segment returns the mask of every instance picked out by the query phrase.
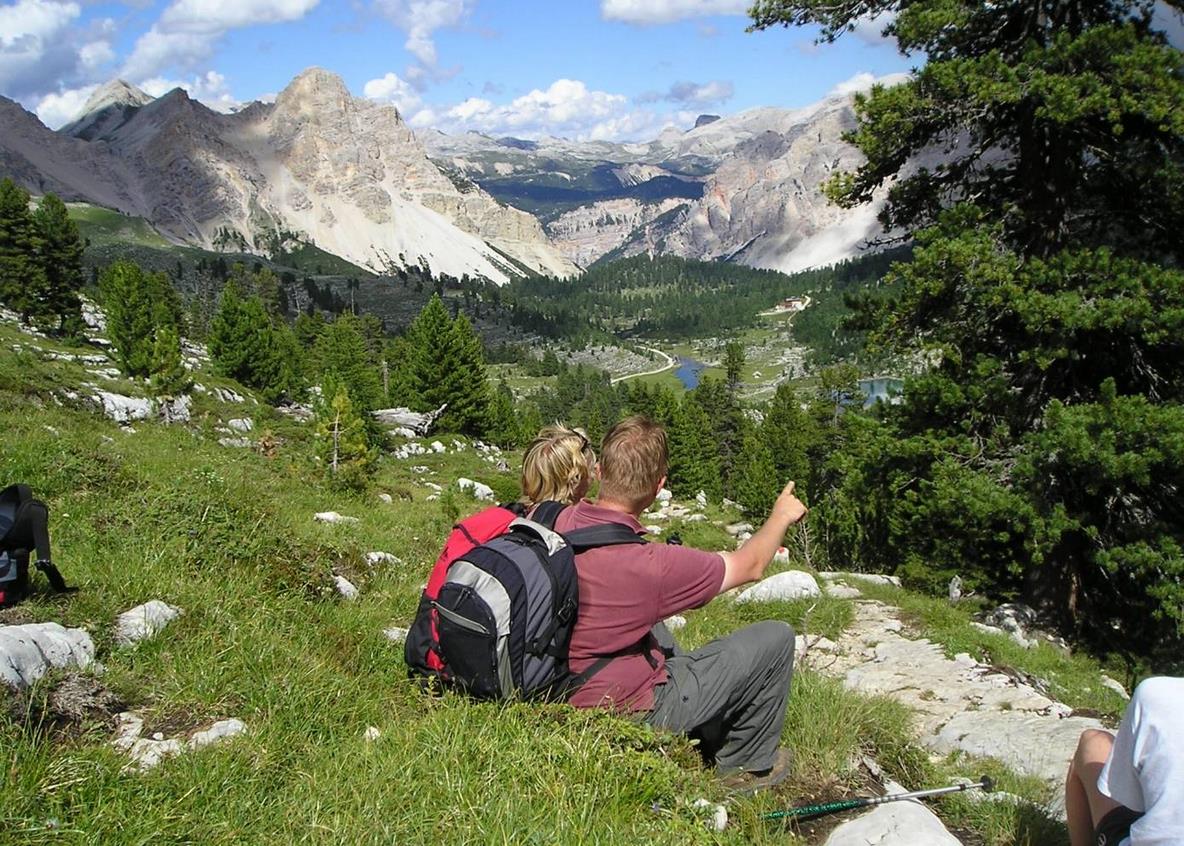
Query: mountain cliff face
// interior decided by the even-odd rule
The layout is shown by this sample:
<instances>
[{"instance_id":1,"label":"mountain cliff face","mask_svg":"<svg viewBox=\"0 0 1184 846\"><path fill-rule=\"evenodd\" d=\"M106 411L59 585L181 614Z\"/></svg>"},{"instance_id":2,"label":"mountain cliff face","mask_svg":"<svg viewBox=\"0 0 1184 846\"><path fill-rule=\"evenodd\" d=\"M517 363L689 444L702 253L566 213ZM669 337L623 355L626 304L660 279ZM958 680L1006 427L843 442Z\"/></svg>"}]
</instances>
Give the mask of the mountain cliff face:
<instances>
[{"instance_id":1,"label":"mountain cliff face","mask_svg":"<svg viewBox=\"0 0 1184 846\"><path fill-rule=\"evenodd\" d=\"M154 100L121 83L97 91L93 109L61 133L52 133L13 103L0 107L0 167L34 191L52 191L148 218L167 238L209 247L234 242L262 252L288 239L303 240L377 271L424 263L437 273L480 275L501 283L528 269L565 277L577 270L552 247L536 218L504 205L472 184L456 185L429 160L395 108L352 97L337 76L315 68L299 75L271 105L257 103L231 116L215 113L177 89Z\"/></svg>"},{"instance_id":2,"label":"mountain cliff face","mask_svg":"<svg viewBox=\"0 0 1184 846\"><path fill-rule=\"evenodd\" d=\"M880 202L850 211L832 206L820 190L835 171L853 169L863 161L861 155L840 136L856 124L850 97L832 97L800 110L761 108L713 120L699 120L689 132L669 128L648 144L607 145L604 141L583 146L549 139L523 146L470 134L456 138L434 134L425 138L430 154L472 177L496 196L512 201L526 193L538 197L540 182L553 187L552 206L539 209L549 234L563 253L582 267L602 257L654 253L706 260L731 259L751 266L789 271L833 263L858 253L867 240L882 234L876 218ZM617 190L581 193L562 187L582 185L597 167L612 173L619 183ZM702 186L693 197L669 188L690 183Z\"/></svg>"}]
</instances>

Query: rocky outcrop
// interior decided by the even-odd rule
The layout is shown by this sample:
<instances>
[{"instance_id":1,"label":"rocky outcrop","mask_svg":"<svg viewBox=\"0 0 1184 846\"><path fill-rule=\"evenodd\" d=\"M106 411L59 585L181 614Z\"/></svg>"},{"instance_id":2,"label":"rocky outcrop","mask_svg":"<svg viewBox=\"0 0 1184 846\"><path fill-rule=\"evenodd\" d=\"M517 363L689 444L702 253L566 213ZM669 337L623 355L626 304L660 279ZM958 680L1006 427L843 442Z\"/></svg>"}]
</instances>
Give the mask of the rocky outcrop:
<instances>
[{"instance_id":1,"label":"rocky outcrop","mask_svg":"<svg viewBox=\"0 0 1184 846\"><path fill-rule=\"evenodd\" d=\"M230 116L214 112L176 89L155 100L120 82L98 90L85 116L56 134L14 103L0 98L0 168L36 193L50 191L146 218L171 240L211 248L230 247L263 253L292 240L311 243L376 272L426 263L435 273L482 276L501 283L528 270L564 276L577 270L553 248L535 217L499 203L472 183L456 183L433 164L394 107L352 97L339 77L315 67L299 75L271 104L256 103Z\"/></svg>"}]
</instances>

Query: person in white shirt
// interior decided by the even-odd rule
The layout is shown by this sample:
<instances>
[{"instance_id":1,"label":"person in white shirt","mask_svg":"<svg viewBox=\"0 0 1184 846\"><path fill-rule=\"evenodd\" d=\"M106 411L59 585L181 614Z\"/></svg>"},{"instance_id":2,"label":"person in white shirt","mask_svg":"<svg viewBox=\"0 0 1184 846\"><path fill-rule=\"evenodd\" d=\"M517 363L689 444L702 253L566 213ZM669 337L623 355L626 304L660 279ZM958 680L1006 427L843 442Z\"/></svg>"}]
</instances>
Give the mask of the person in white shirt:
<instances>
[{"instance_id":1,"label":"person in white shirt","mask_svg":"<svg viewBox=\"0 0 1184 846\"><path fill-rule=\"evenodd\" d=\"M1184 678L1157 677L1144 680L1135 690L1115 736L1102 730L1086 730L1082 735L1067 775L1065 806L1071 846L1181 846L1184 842Z\"/></svg>"}]
</instances>

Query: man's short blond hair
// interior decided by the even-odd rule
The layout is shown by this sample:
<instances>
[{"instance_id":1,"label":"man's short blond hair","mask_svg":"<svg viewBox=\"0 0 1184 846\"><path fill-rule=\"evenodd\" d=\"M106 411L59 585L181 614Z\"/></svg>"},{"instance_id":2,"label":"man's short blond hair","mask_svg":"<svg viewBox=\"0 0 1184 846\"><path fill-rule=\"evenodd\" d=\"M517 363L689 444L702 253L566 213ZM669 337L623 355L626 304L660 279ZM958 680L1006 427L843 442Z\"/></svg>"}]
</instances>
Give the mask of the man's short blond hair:
<instances>
[{"instance_id":1,"label":"man's short blond hair","mask_svg":"<svg viewBox=\"0 0 1184 846\"><path fill-rule=\"evenodd\" d=\"M522 501L530 505L552 500L572 504L591 481L596 456L584 431L557 423L543 428L529 446L524 456L521 477Z\"/></svg>"},{"instance_id":2,"label":"man's short blond hair","mask_svg":"<svg viewBox=\"0 0 1184 846\"><path fill-rule=\"evenodd\" d=\"M600 467L600 498L631 505L636 505L655 495L659 481L667 474L668 460L667 436L663 426L644 416L636 415L621 420L606 433L602 441Z\"/></svg>"}]
</instances>

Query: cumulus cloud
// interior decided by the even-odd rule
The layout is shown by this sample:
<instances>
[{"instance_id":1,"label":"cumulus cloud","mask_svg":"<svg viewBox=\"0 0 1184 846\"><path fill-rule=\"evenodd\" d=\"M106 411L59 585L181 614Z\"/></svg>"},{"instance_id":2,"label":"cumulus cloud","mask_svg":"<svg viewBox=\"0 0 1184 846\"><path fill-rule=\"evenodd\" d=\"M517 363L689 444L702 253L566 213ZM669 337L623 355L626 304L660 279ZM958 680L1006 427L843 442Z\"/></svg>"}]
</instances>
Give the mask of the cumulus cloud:
<instances>
[{"instance_id":1,"label":"cumulus cloud","mask_svg":"<svg viewBox=\"0 0 1184 846\"><path fill-rule=\"evenodd\" d=\"M509 135L525 138L536 138L553 135L578 140L631 140L655 137L666 124L673 123L689 126L694 121L696 113L687 111L663 112L632 107L624 95L589 89L581 80L559 79L545 90L536 89L505 104L498 104L488 99L473 97L447 109L424 109L411 116L408 123L419 128L431 127L450 133L474 131L493 136Z\"/></svg>"},{"instance_id":2,"label":"cumulus cloud","mask_svg":"<svg viewBox=\"0 0 1184 846\"><path fill-rule=\"evenodd\" d=\"M435 69L439 63L433 34L436 30L459 24L470 10L473 0L376 0L376 8L391 22L406 33L405 48L417 59L423 69Z\"/></svg>"},{"instance_id":3,"label":"cumulus cloud","mask_svg":"<svg viewBox=\"0 0 1184 846\"><path fill-rule=\"evenodd\" d=\"M10 5L0 6L0 92L17 99L33 100L94 79L86 79L114 57L109 40L114 25L109 19L102 19L80 26L81 7L79 3L59 0L20 0Z\"/></svg>"},{"instance_id":4,"label":"cumulus cloud","mask_svg":"<svg viewBox=\"0 0 1184 846\"><path fill-rule=\"evenodd\" d=\"M896 17L896 12L887 12L874 17L865 17L856 21L852 30L852 35L870 46L877 46L892 43L893 39L884 36L883 32L886 27L893 23Z\"/></svg>"},{"instance_id":5,"label":"cumulus cloud","mask_svg":"<svg viewBox=\"0 0 1184 846\"><path fill-rule=\"evenodd\" d=\"M399 110L401 114L406 115L418 108L421 103L421 99L418 93L410 83L392 72L388 72L383 77L371 80L365 83L363 91L365 97L370 99L394 104Z\"/></svg>"},{"instance_id":6,"label":"cumulus cloud","mask_svg":"<svg viewBox=\"0 0 1184 846\"><path fill-rule=\"evenodd\" d=\"M715 80L702 84L691 82L675 82L665 96L666 100L677 103L700 106L725 102L733 97L734 87L730 81Z\"/></svg>"},{"instance_id":7,"label":"cumulus cloud","mask_svg":"<svg viewBox=\"0 0 1184 846\"><path fill-rule=\"evenodd\" d=\"M229 31L248 26L279 23L301 19L318 4L319 0L174 0L150 29L138 38L131 54L125 64L121 75L136 80L154 77L167 68L187 69L208 57L219 40Z\"/></svg>"},{"instance_id":8,"label":"cumulus cloud","mask_svg":"<svg viewBox=\"0 0 1184 846\"><path fill-rule=\"evenodd\" d=\"M139 86L152 97L159 97L177 88L181 88L192 98L199 101L213 110L229 114L244 105L230 94L225 76L215 71L207 71L188 80L163 77L156 77L143 81Z\"/></svg>"},{"instance_id":9,"label":"cumulus cloud","mask_svg":"<svg viewBox=\"0 0 1184 846\"><path fill-rule=\"evenodd\" d=\"M899 84L909 79L910 75L906 73L896 73L878 77L869 72L861 72L837 84L828 92L827 96L842 95L848 95L870 91L873 86L878 84L888 87Z\"/></svg>"},{"instance_id":10,"label":"cumulus cloud","mask_svg":"<svg viewBox=\"0 0 1184 846\"><path fill-rule=\"evenodd\" d=\"M721 15L744 15L751 4L751 0L601 0L601 16L608 20L616 20L634 24L662 24L690 18Z\"/></svg>"},{"instance_id":11,"label":"cumulus cloud","mask_svg":"<svg viewBox=\"0 0 1184 846\"><path fill-rule=\"evenodd\" d=\"M92 93L97 89L98 85L88 85L74 89L69 89L46 95L37 104L34 111L43 124L55 130L74 120L82 115L83 109Z\"/></svg>"}]
</instances>

